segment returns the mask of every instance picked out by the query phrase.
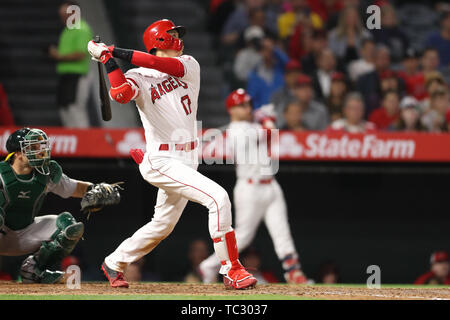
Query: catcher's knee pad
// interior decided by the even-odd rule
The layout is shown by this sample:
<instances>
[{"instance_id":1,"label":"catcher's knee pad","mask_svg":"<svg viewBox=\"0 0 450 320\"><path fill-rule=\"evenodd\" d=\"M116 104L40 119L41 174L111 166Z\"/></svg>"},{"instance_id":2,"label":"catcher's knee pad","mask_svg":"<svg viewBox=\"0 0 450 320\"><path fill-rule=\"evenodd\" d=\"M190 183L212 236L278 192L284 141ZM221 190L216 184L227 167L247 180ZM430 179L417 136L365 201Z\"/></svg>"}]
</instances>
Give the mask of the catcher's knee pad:
<instances>
[{"instance_id":1,"label":"catcher's knee pad","mask_svg":"<svg viewBox=\"0 0 450 320\"><path fill-rule=\"evenodd\" d=\"M70 212L61 212L63 213L59 214L56 220L56 225L59 230L63 230L68 226L73 224L77 222Z\"/></svg>"},{"instance_id":2,"label":"catcher's knee pad","mask_svg":"<svg viewBox=\"0 0 450 320\"><path fill-rule=\"evenodd\" d=\"M84 224L80 222L73 224L68 226L64 229L60 231L60 232L55 238L53 242L58 246L62 247L67 253L67 254L71 252L74 248L77 242L82 238L84 231Z\"/></svg>"},{"instance_id":3,"label":"catcher's knee pad","mask_svg":"<svg viewBox=\"0 0 450 320\"><path fill-rule=\"evenodd\" d=\"M81 222L77 222L79 223L76 223L67 227L64 231L64 235L66 239L71 240L78 240L83 236L84 230L84 224Z\"/></svg>"},{"instance_id":4,"label":"catcher's knee pad","mask_svg":"<svg viewBox=\"0 0 450 320\"><path fill-rule=\"evenodd\" d=\"M44 270L50 268L57 267L61 260L72 252L78 242L81 238L84 232L84 224L81 222L77 222L70 213L64 212L58 216L56 221L57 229L52 236L50 241L43 242L38 252L34 256L36 263L36 267L40 270Z\"/></svg>"},{"instance_id":5,"label":"catcher's knee pad","mask_svg":"<svg viewBox=\"0 0 450 320\"><path fill-rule=\"evenodd\" d=\"M75 218L68 212L64 212L57 216L56 222L57 230L52 237L52 239L56 239L60 241L60 242L65 239L70 240L79 240L82 236L84 232L84 224L80 222L76 222Z\"/></svg>"}]
</instances>

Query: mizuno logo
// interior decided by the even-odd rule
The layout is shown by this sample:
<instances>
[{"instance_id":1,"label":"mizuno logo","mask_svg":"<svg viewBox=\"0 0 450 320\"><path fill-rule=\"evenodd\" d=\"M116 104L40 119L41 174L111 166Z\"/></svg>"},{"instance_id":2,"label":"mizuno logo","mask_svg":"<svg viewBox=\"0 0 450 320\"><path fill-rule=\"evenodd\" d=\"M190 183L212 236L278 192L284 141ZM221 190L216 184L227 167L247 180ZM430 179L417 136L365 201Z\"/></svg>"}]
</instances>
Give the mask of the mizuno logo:
<instances>
[{"instance_id":1,"label":"mizuno logo","mask_svg":"<svg viewBox=\"0 0 450 320\"><path fill-rule=\"evenodd\" d=\"M30 199L30 196L28 194L32 191L20 191L18 197L19 198L26 199Z\"/></svg>"}]
</instances>

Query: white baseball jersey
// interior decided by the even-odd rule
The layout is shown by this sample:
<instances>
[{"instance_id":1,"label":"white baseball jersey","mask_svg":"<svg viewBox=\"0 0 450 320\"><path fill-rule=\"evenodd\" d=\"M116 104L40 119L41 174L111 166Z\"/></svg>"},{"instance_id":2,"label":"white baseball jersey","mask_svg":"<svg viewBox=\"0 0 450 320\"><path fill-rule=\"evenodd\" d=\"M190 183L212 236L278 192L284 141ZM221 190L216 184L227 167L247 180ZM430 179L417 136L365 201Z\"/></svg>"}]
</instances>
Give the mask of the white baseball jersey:
<instances>
[{"instance_id":1,"label":"white baseball jersey","mask_svg":"<svg viewBox=\"0 0 450 320\"><path fill-rule=\"evenodd\" d=\"M234 121L229 124L227 131L227 143L230 143L231 149L234 155L236 167L236 175L238 179L242 178L246 179L250 178L257 179L267 179L272 177L272 174L267 174L267 169L270 167L266 165L270 161L269 157L265 151L267 147L267 137L264 133L263 127L259 123L246 121Z\"/></svg>"},{"instance_id":2,"label":"white baseball jersey","mask_svg":"<svg viewBox=\"0 0 450 320\"><path fill-rule=\"evenodd\" d=\"M178 78L170 75L153 69L145 68L137 68L131 69L125 73L125 77L132 80L130 83L132 86L136 84L139 88L139 94L135 100L145 132L145 136L147 144L147 151L149 143L183 143L193 141L197 138L196 116L198 107L197 103L200 87L200 68L199 63L191 56L185 55L176 58L183 63L185 70L185 76Z\"/></svg>"}]
</instances>

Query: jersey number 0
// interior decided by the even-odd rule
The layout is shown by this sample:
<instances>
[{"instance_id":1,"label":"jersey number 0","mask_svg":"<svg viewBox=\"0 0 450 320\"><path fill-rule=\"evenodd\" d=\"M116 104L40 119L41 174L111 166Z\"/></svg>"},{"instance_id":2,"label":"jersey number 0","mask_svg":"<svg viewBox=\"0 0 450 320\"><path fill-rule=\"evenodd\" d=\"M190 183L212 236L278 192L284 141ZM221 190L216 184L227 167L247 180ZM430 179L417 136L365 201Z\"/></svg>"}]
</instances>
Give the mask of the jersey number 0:
<instances>
[{"instance_id":1,"label":"jersey number 0","mask_svg":"<svg viewBox=\"0 0 450 320\"><path fill-rule=\"evenodd\" d=\"M191 106L191 101L188 95L183 95L185 96L181 97L181 103L186 114L187 115L191 114L192 113Z\"/></svg>"}]
</instances>

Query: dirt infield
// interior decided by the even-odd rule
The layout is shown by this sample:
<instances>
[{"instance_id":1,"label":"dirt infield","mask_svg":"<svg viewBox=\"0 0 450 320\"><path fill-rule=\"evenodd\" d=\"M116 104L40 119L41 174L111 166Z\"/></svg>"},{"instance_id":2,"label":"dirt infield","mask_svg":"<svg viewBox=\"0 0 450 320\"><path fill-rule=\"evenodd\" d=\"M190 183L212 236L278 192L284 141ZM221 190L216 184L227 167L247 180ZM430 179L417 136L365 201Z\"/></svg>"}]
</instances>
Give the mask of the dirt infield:
<instances>
[{"instance_id":1,"label":"dirt infield","mask_svg":"<svg viewBox=\"0 0 450 320\"><path fill-rule=\"evenodd\" d=\"M178 295L182 296L191 295L206 299L210 296L224 296L240 298L244 296L262 295L264 299L279 298L283 296L287 298L303 298L345 300L353 299L364 300L380 299L385 300L405 300L414 299L439 300L443 299L450 300L450 288L389 288L373 289L335 286L331 287L316 286L260 284L254 290L225 290L222 284L198 284L176 283L132 283L128 289L116 289L109 287L108 283L82 283L80 290L69 290L64 284L52 285L41 285L35 284L29 285L10 282L0 282L0 295L37 295L41 296L88 295L108 296L124 295L124 299L130 295Z\"/></svg>"}]
</instances>

